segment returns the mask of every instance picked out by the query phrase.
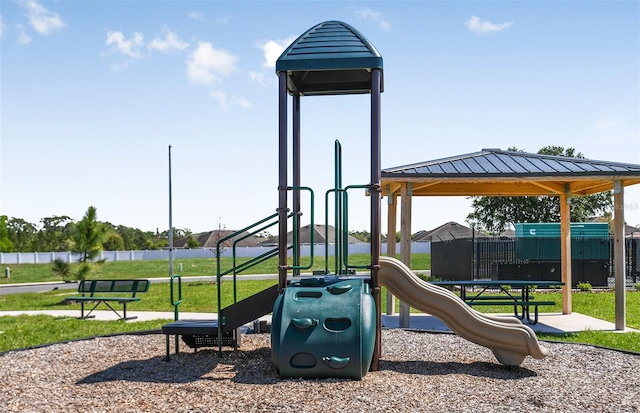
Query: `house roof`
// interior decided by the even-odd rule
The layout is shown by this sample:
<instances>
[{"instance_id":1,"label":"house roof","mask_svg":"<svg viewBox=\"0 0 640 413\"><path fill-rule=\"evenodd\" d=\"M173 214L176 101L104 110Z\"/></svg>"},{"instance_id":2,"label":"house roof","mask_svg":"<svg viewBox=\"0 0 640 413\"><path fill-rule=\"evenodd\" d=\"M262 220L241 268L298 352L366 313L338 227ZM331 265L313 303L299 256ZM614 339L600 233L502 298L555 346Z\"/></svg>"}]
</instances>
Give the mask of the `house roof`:
<instances>
[{"instance_id":1,"label":"house roof","mask_svg":"<svg viewBox=\"0 0 640 413\"><path fill-rule=\"evenodd\" d=\"M338 21L326 21L315 26L306 31L289 46L276 61L276 73L287 72L287 89L290 94L319 95L359 93L368 93L371 89L371 69L383 69L383 58L373 45L359 32L348 24ZM381 83L381 92L383 88Z\"/></svg>"},{"instance_id":2,"label":"house roof","mask_svg":"<svg viewBox=\"0 0 640 413\"><path fill-rule=\"evenodd\" d=\"M519 196L558 195L564 193L575 195L588 195L613 189L614 181L620 180L624 187L640 183L640 165L580 158L536 154L495 149L482 149L481 151L381 170L382 186L389 193L397 192L402 183L412 183L411 191L414 196L426 195L437 196L455 195L460 196Z\"/></svg>"},{"instance_id":3,"label":"house roof","mask_svg":"<svg viewBox=\"0 0 640 413\"><path fill-rule=\"evenodd\" d=\"M443 241L459 239L469 239L473 237L488 237L483 233L477 231L474 235L472 228L453 222L448 222L429 231L421 231L415 234L412 240L416 242L439 241Z\"/></svg>"},{"instance_id":4,"label":"house roof","mask_svg":"<svg viewBox=\"0 0 640 413\"><path fill-rule=\"evenodd\" d=\"M325 243L325 232L328 232L327 236L331 244L335 241L336 233L335 227L316 224L313 227L313 231L309 224L300 228L299 239L301 244L311 244L311 233L313 232L313 244L320 244ZM350 235L348 237L348 243L351 244L362 243L362 241ZM287 234L287 243L291 244L293 241L293 231L289 231ZM278 236L269 239L268 244L277 244Z\"/></svg>"},{"instance_id":5,"label":"house roof","mask_svg":"<svg viewBox=\"0 0 640 413\"><path fill-rule=\"evenodd\" d=\"M237 231L231 230L212 230L214 231L205 232L192 235L198 242L200 248L215 248L218 241ZM233 245L234 241L242 238L244 238L236 243L236 247L251 247L258 246L264 239L253 236L249 236L247 232L244 232L232 238L223 244L225 248ZM189 237L183 237L174 241L174 248L185 248L187 244Z\"/></svg>"}]
</instances>

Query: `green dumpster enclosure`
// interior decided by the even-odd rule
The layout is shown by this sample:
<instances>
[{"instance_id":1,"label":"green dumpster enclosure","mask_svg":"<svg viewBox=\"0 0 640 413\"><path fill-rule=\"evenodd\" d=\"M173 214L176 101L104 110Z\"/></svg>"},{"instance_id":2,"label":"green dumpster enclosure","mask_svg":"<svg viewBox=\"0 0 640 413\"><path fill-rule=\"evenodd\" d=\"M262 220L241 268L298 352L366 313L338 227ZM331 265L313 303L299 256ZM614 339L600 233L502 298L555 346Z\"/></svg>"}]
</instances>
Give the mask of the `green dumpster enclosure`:
<instances>
[{"instance_id":1,"label":"green dumpster enclosure","mask_svg":"<svg viewBox=\"0 0 640 413\"><path fill-rule=\"evenodd\" d=\"M325 277L310 277L291 282L285 292L279 296L274 305L271 336L272 344L272 360L281 377L312 378L325 378L330 377L356 379L361 379L369 369L372 359L375 340L375 304L368 285L361 279L343 279L329 276Z\"/></svg>"}]
</instances>

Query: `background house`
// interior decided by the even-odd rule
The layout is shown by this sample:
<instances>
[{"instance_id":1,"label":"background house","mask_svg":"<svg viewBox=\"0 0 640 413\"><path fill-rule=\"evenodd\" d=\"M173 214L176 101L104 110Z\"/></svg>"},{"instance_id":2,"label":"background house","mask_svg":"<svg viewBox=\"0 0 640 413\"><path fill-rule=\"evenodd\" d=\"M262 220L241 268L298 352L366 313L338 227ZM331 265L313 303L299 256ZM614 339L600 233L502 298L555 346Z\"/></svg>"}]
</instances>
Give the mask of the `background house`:
<instances>
[{"instance_id":1,"label":"background house","mask_svg":"<svg viewBox=\"0 0 640 413\"><path fill-rule=\"evenodd\" d=\"M481 237L488 237L487 235L479 231L475 231L471 228L454 222L448 222L429 231L419 231L412 236L414 242L433 242L446 241L458 239L470 239L474 237L480 238Z\"/></svg>"}]
</instances>

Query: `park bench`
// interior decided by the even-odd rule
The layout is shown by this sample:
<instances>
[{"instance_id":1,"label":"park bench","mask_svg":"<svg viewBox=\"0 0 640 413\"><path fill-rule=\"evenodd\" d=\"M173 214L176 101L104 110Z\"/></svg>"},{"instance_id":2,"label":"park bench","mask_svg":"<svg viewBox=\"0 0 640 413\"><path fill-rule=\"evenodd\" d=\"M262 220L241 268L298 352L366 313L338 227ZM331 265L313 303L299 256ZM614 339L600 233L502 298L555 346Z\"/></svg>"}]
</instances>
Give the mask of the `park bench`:
<instances>
[{"instance_id":1,"label":"park bench","mask_svg":"<svg viewBox=\"0 0 640 413\"><path fill-rule=\"evenodd\" d=\"M538 306L552 306L556 304L554 301L547 301L535 300L534 297L529 296L527 300L523 300L518 297L504 296L481 296L471 297L467 296L465 302L470 306L513 306L515 316L521 319L527 319L532 324L536 324L538 321ZM532 306L534 309L534 316L532 320L530 309Z\"/></svg>"},{"instance_id":2,"label":"park bench","mask_svg":"<svg viewBox=\"0 0 640 413\"><path fill-rule=\"evenodd\" d=\"M94 317L91 314L100 303L104 303L108 307L117 315L120 320L125 320L134 319L138 317L127 317L127 303L139 301L141 299L135 294L147 292L150 284L148 279L123 279L119 280L81 280L77 289L80 296L65 297L65 301L81 303L81 314L80 318L85 319ZM122 315L112 307L111 303L118 303L123 305L123 311ZM85 316L85 303L94 302L96 303Z\"/></svg>"}]
</instances>

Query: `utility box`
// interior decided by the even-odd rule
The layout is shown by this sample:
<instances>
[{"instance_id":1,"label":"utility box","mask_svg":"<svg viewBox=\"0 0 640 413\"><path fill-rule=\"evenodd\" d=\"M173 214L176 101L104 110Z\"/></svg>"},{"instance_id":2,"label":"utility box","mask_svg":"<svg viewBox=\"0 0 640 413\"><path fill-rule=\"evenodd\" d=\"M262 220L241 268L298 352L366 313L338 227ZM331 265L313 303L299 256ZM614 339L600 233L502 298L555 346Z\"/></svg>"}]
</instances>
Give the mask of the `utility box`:
<instances>
[{"instance_id":1,"label":"utility box","mask_svg":"<svg viewBox=\"0 0 640 413\"><path fill-rule=\"evenodd\" d=\"M560 223L520 223L515 225L516 241L516 253L518 259L532 261L557 261L561 259ZM608 260L610 252L609 237L609 223L571 223L571 260Z\"/></svg>"},{"instance_id":2,"label":"utility box","mask_svg":"<svg viewBox=\"0 0 640 413\"><path fill-rule=\"evenodd\" d=\"M375 341L375 304L368 285L361 278L341 279L337 277L326 276L324 277L308 277L292 282L276 300L272 317L271 336L272 360L281 377L310 378L338 378L361 379L369 369L371 363Z\"/></svg>"},{"instance_id":3,"label":"utility box","mask_svg":"<svg viewBox=\"0 0 640 413\"><path fill-rule=\"evenodd\" d=\"M553 238L560 237L561 233L560 223L517 223L515 226L515 234L516 238ZM571 238L609 238L609 223L588 223L578 222L576 223L570 223Z\"/></svg>"}]
</instances>

